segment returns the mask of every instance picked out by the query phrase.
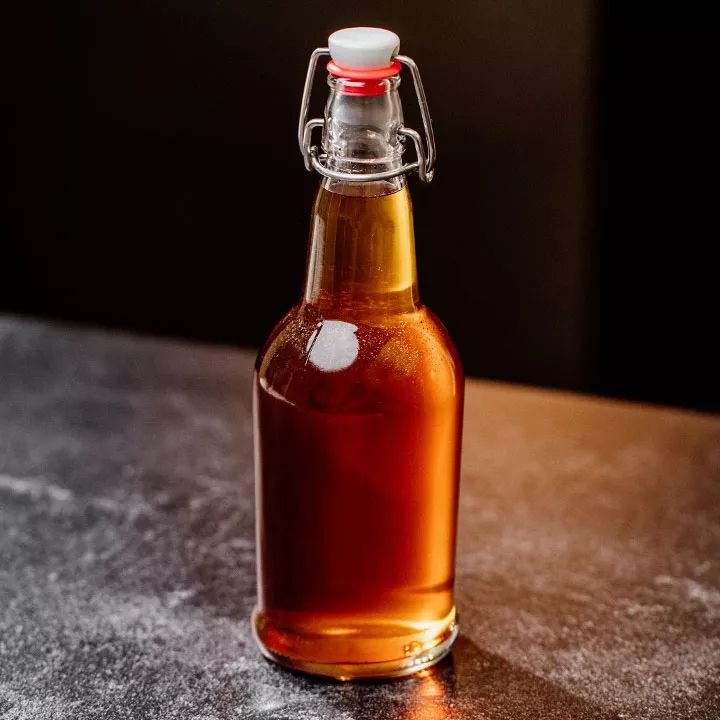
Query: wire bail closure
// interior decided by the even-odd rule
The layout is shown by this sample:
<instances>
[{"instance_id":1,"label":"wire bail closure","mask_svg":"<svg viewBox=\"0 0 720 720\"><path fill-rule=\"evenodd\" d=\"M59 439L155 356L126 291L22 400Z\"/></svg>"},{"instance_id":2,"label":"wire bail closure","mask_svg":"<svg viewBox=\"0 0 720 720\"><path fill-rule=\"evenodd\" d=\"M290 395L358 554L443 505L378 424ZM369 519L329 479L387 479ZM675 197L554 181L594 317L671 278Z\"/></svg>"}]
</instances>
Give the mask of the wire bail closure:
<instances>
[{"instance_id":1,"label":"wire bail closure","mask_svg":"<svg viewBox=\"0 0 720 720\"><path fill-rule=\"evenodd\" d=\"M326 155L320 152L318 146L311 144L314 129L325 125L325 118L313 118L308 120L308 115L313 82L319 58L323 56L330 56L329 47L319 47L312 52L309 63L302 98L298 129L298 141L307 171L315 170L324 177L346 182L370 182L388 179L399 175L416 171L421 181L428 183L433 179L436 156L436 149L429 109L417 64L410 57L398 55L393 58L409 69L413 80L425 132L425 144L417 131L410 128L400 127L397 132L403 138L410 138L414 143L417 161L404 164L398 168L382 172L365 174L345 173L332 170L326 166Z\"/></svg>"}]
</instances>

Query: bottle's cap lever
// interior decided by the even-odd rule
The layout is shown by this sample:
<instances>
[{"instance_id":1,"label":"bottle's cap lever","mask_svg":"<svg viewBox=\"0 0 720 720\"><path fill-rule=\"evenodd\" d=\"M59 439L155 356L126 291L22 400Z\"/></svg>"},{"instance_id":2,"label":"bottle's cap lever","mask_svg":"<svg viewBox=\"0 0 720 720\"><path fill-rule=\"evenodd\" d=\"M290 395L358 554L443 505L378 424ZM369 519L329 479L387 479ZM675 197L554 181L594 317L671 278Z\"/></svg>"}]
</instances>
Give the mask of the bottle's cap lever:
<instances>
[{"instance_id":1,"label":"bottle's cap lever","mask_svg":"<svg viewBox=\"0 0 720 720\"><path fill-rule=\"evenodd\" d=\"M330 57L339 66L350 69L377 69L389 66L394 58L399 53L400 39L395 33L385 29L370 27L355 27L339 30L331 34L328 41Z\"/></svg>"}]
</instances>

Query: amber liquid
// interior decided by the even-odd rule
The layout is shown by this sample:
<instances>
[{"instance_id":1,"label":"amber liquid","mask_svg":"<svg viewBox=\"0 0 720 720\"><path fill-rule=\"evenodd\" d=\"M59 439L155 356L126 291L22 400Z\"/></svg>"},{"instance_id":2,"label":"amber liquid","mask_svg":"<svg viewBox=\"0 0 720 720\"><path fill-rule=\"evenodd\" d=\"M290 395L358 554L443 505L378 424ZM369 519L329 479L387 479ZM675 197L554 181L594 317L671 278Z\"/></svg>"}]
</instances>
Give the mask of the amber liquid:
<instances>
[{"instance_id":1,"label":"amber liquid","mask_svg":"<svg viewBox=\"0 0 720 720\"><path fill-rule=\"evenodd\" d=\"M311 231L305 297L274 330L258 359L255 387L259 597L253 625L261 647L267 656L296 668L341 678L405 674L433 663L449 647L456 631L453 585L463 379L457 355L445 329L417 299L410 199L405 187L390 194L367 196L373 186L354 196L321 188L315 206Z\"/></svg>"}]
</instances>

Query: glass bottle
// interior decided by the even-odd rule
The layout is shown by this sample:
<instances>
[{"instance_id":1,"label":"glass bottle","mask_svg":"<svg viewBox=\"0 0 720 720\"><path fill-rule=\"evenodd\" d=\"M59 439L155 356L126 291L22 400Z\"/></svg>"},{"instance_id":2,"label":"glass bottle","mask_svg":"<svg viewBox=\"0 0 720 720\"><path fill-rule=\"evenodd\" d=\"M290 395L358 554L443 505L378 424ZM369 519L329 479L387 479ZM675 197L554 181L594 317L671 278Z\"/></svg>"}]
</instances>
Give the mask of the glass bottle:
<instances>
[{"instance_id":1,"label":"glass bottle","mask_svg":"<svg viewBox=\"0 0 720 720\"><path fill-rule=\"evenodd\" d=\"M254 386L258 579L258 603L252 620L256 639L265 656L293 669L343 679L405 675L433 664L448 652L458 632L453 592L457 502L464 379L459 359L446 330L418 298L412 208L406 181L407 169L418 169L428 180L433 171L415 132L418 163L402 164L405 131L399 95L398 39L392 32L374 29L349 29L330 37L329 93L324 120L307 123L323 126L322 153L303 144L307 161L324 175L312 211L303 296L272 332L257 359ZM312 59L307 88L311 84L315 58L327 50L318 48ZM302 113L302 140L309 140ZM387 54L378 63L378 45ZM418 98L425 102L417 75Z\"/></svg>"}]
</instances>

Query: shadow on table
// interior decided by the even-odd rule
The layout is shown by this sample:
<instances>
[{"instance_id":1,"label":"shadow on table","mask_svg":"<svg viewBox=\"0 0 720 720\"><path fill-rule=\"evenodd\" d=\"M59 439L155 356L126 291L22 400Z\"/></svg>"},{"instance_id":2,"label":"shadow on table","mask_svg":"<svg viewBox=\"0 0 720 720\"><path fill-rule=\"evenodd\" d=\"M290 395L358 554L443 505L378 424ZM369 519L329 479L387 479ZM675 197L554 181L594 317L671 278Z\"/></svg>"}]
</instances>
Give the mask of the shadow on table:
<instances>
[{"instance_id":1,"label":"shadow on table","mask_svg":"<svg viewBox=\"0 0 720 720\"><path fill-rule=\"evenodd\" d=\"M614 718L616 714L603 711L597 706L568 692L557 685L480 648L461 634L453 651L452 668L453 679L449 691L461 706L468 706L480 710L479 716L489 719L510 717L515 720L560 718L578 720L582 718Z\"/></svg>"},{"instance_id":2,"label":"shadow on table","mask_svg":"<svg viewBox=\"0 0 720 720\"><path fill-rule=\"evenodd\" d=\"M565 720L612 720L615 715L569 693L556 685L479 648L469 639L461 635L451 655L436 666L408 679L342 684L296 675L297 683L316 688L339 717L343 713L354 718L360 709L364 720L378 720L386 718L397 720L464 720L469 718L487 720L535 720L539 718Z\"/></svg>"}]
</instances>

